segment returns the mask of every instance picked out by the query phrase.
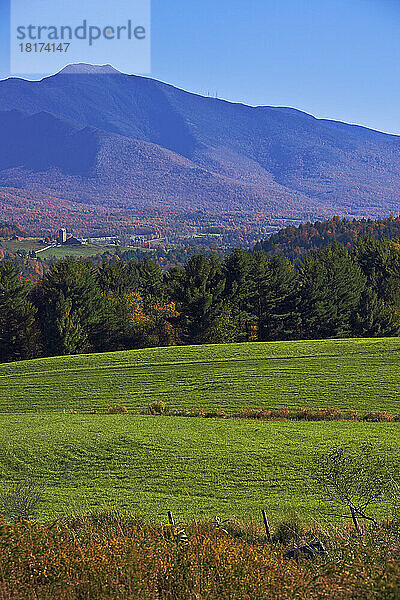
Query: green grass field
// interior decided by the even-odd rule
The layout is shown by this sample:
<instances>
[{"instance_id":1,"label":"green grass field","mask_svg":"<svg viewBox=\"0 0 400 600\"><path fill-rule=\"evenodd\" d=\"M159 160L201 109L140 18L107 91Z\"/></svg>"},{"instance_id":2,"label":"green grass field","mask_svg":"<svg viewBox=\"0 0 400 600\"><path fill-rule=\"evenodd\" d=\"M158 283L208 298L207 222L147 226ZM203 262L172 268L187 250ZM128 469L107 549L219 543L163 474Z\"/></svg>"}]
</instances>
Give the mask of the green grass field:
<instances>
[{"instance_id":1,"label":"green grass field","mask_svg":"<svg viewBox=\"0 0 400 600\"><path fill-rule=\"evenodd\" d=\"M0 365L0 486L13 478L32 473L45 486L45 497L38 516L47 517L57 514L115 505L155 519L164 518L169 508L182 518L257 515L263 506L274 516L293 508L315 517L318 513L316 491L306 483L314 453L341 443L360 444L368 439L382 452L391 456L399 454L400 423L318 422L277 422L104 414L107 408L115 404L124 404L130 409L142 409L155 400L164 400L171 409L195 408L236 410L246 406L254 408L297 407L357 409L361 412L384 410L399 415L400 364L399 359L400 339L382 339L234 344L150 349L104 354L51 358ZM76 414L62 414L63 410L75 410ZM88 414L94 408L102 414Z\"/></svg>"},{"instance_id":2,"label":"green grass field","mask_svg":"<svg viewBox=\"0 0 400 600\"><path fill-rule=\"evenodd\" d=\"M27 239L20 241L0 238L0 247L13 253L20 251L24 251L28 252L40 250L41 248L45 247L42 242L38 239Z\"/></svg>"},{"instance_id":3,"label":"green grass field","mask_svg":"<svg viewBox=\"0 0 400 600\"><path fill-rule=\"evenodd\" d=\"M144 409L151 401L164 400L173 409L194 408L234 410L244 407L258 408L297 407L354 409L364 412L371 410L386 410L395 415L400 414L400 340L396 338L383 339L341 340L258 343L159 348L122 352L50 358L0 365L0 412L57 411L74 409L79 411L104 410L115 404L124 404L130 409Z\"/></svg>"},{"instance_id":4,"label":"green grass field","mask_svg":"<svg viewBox=\"0 0 400 600\"><path fill-rule=\"evenodd\" d=\"M44 259L52 258L61 259L68 257L83 258L95 256L103 254L106 252L114 254L118 248L120 252L136 250L132 247L129 247L110 245L103 246L99 245L89 245L75 246L61 246L49 248L39 253L38 256ZM149 249L139 249L142 251L149 251Z\"/></svg>"},{"instance_id":5,"label":"green grass field","mask_svg":"<svg viewBox=\"0 0 400 600\"><path fill-rule=\"evenodd\" d=\"M0 474L2 480L33 473L45 487L45 496L40 515L47 517L59 514L116 506L158 520L166 517L166 510L171 509L180 518L224 516L258 516L264 506L273 517L294 508L305 515L316 515L318 499L313 488L307 485L307 472L312 469L312 455L337 443L370 441L384 453L392 453L397 447L400 423L313 423L234 421L172 417L151 417L127 415L5 415L1 416Z\"/></svg>"},{"instance_id":6,"label":"green grass field","mask_svg":"<svg viewBox=\"0 0 400 600\"><path fill-rule=\"evenodd\" d=\"M61 259L71 256L77 258L82 258L94 256L108 252L115 253L117 248L115 245L109 246L92 245L72 246L63 246L51 247L43 250L47 245L42 243L41 239L26 239L21 241L0 239L0 247L13 253L24 251L29 252L33 251L37 252L37 256L43 259L54 258ZM122 250L129 249L127 248L122 248Z\"/></svg>"},{"instance_id":7,"label":"green grass field","mask_svg":"<svg viewBox=\"0 0 400 600\"><path fill-rule=\"evenodd\" d=\"M66 246L52 247L40 252L38 256L43 259L52 258L62 259L68 257L82 258L99 255L108 252L115 253L117 247L115 246L83 245L81 246Z\"/></svg>"}]
</instances>

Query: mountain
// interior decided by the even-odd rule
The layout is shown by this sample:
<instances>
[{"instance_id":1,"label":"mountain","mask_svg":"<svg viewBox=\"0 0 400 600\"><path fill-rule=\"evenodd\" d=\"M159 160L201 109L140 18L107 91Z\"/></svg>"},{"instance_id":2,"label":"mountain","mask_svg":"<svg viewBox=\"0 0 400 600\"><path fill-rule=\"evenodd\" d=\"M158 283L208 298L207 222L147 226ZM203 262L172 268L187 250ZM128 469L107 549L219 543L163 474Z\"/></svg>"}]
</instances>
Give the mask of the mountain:
<instances>
[{"instance_id":1,"label":"mountain","mask_svg":"<svg viewBox=\"0 0 400 600\"><path fill-rule=\"evenodd\" d=\"M120 210L139 210L208 211L215 214L242 212L251 214L295 216L316 215L378 216L400 211L400 137L341 122L318 119L295 109L263 106L254 107L196 95L152 79L119 73L110 66L71 65L54 75L37 82L11 78L0 82L0 186L30 193L39 193L74 203Z\"/></svg>"}]
</instances>

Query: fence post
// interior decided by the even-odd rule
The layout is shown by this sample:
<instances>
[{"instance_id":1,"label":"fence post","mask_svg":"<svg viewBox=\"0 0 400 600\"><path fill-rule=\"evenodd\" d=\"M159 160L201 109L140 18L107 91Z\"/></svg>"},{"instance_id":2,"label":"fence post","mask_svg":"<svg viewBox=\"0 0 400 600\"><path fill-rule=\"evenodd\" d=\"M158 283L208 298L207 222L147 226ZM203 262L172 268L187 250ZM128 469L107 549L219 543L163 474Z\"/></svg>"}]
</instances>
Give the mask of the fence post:
<instances>
[{"instance_id":1,"label":"fence post","mask_svg":"<svg viewBox=\"0 0 400 600\"><path fill-rule=\"evenodd\" d=\"M267 537L269 543L272 543L272 538L270 529L266 513L264 509L262 509L262 513L265 529Z\"/></svg>"},{"instance_id":2,"label":"fence post","mask_svg":"<svg viewBox=\"0 0 400 600\"><path fill-rule=\"evenodd\" d=\"M168 511L168 515L169 523L170 525L174 525L174 521L173 516L171 511Z\"/></svg>"}]
</instances>

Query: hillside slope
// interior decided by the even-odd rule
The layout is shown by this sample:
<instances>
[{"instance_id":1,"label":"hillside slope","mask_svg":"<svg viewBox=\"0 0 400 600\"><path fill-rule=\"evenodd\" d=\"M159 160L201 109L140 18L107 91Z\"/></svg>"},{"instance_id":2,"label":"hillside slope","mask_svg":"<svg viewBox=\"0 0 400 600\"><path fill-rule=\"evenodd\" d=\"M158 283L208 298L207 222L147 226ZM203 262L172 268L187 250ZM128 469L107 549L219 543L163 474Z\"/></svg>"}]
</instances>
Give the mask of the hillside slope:
<instances>
[{"instance_id":1,"label":"hillside slope","mask_svg":"<svg viewBox=\"0 0 400 600\"><path fill-rule=\"evenodd\" d=\"M257 408L329 408L352 409L362 412L381 410L396 415L400 414L398 391L400 385L399 338L253 343L159 348L110 353L48 358L0 365L0 412L54 411L73 410L88 412L93 409L103 411L116 404L126 405L130 410L144 410L152 401L163 400L171 409L239 410L244 407Z\"/></svg>"},{"instance_id":2,"label":"hillside slope","mask_svg":"<svg viewBox=\"0 0 400 600\"><path fill-rule=\"evenodd\" d=\"M183 210L201 209L217 213L236 211L303 216L309 214L381 215L400 208L400 138L353 125L318 119L295 109L268 107L253 107L195 95L151 79L124 74L105 68L70 67L39 82L11 79L0 82L0 119L2 130L8 132L0 139L0 185L56 195L72 201L117 206L122 202L126 208L155 207Z\"/></svg>"},{"instance_id":3,"label":"hillside slope","mask_svg":"<svg viewBox=\"0 0 400 600\"><path fill-rule=\"evenodd\" d=\"M159 348L104 354L48 358L0 365L0 483L33 476L45 491L36 516L53 519L55 515L118 507L149 519L163 520L170 509L179 522L187 518L230 518L234 515L260 519L261 509L266 509L272 519L294 509L304 516L322 518L318 492L307 484L316 452L324 452L338 444L351 444L353 448L369 442L384 456L397 460L400 422L273 422L244 419L214 419L124 414L108 415L105 410L118 402L139 411L155 400L164 400L170 408L193 408L237 410L241 407L334 407L361 411L386 410L392 414L399 414L398 388L400 384L400 338L257 343Z\"/></svg>"},{"instance_id":4,"label":"hillside slope","mask_svg":"<svg viewBox=\"0 0 400 600\"><path fill-rule=\"evenodd\" d=\"M298 227L292 226L283 228L255 245L256 250L263 250L269 254L281 254L294 260L306 254L311 250L316 250L330 245L335 241L344 245L349 249L354 247L360 238L370 236L375 239L380 240L388 239L397 241L400 237L400 217L395 218L392 214L389 218L374 220L370 219L354 220L341 219L336 217L326 221L311 223L302 223Z\"/></svg>"}]
</instances>

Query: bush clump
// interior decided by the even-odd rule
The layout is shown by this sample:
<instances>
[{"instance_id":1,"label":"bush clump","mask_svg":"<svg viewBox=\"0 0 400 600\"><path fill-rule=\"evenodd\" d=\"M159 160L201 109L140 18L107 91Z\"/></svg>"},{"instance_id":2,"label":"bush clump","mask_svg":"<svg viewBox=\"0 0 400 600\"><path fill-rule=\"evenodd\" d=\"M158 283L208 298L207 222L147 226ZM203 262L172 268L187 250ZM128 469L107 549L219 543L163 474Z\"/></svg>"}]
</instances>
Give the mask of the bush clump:
<instances>
[{"instance_id":1,"label":"bush clump","mask_svg":"<svg viewBox=\"0 0 400 600\"><path fill-rule=\"evenodd\" d=\"M309 530L308 526L305 524L297 513L293 511L293 513L288 514L287 518L277 523L273 535L273 541L285 545L292 543L296 543L297 544L305 538Z\"/></svg>"},{"instance_id":2,"label":"bush clump","mask_svg":"<svg viewBox=\"0 0 400 600\"><path fill-rule=\"evenodd\" d=\"M111 407L107 410L107 414L127 414L128 412L128 410L126 406L118 405Z\"/></svg>"},{"instance_id":3,"label":"bush clump","mask_svg":"<svg viewBox=\"0 0 400 600\"><path fill-rule=\"evenodd\" d=\"M363 416L363 421L370 422L389 422L393 421L393 416L389 414L386 412L371 412Z\"/></svg>"},{"instance_id":4,"label":"bush clump","mask_svg":"<svg viewBox=\"0 0 400 600\"><path fill-rule=\"evenodd\" d=\"M8 490L0 496L0 510L3 515L9 518L14 519L22 518L23 519L29 519L39 503L41 502L43 494L43 490L38 484L35 479L29 477L19 480L13 481Z\"/></svg>"},{"instance_id":5,"label":"bush clump","mask_svg":"<svg viewBox=\"0 0 400 600\"><path fill-rule=\"evenodd\" d=\"M318 409L306 408L289 410L284 408L270 409L253 409L245 406L240 412L227 413L224 409L217 409L209 411L205 411L198 409L169 410L164 402L160 401L156 401L151 404L145 409L140 410L138 414L155 415L166 415L180 417L194 417L211 418L234 419L242 419L268 421L324 421L383 422L400 421L400 416L395 417L386 412L373 412L363 415L354 410L343 411L336 408L324 408Z\"/></svg>"},{"instance_id":6,"label":"bush clump","mask_svg":"<svg viewBox=\"0 0 400 600\"><path fill-rule=\"evenodd\" d=\"M163 415L167 414L168 410L167 405L166 403L160 400L159 401L155 401L148 406L148 414L155 415Z\"/></svg>"}]
</instances>

